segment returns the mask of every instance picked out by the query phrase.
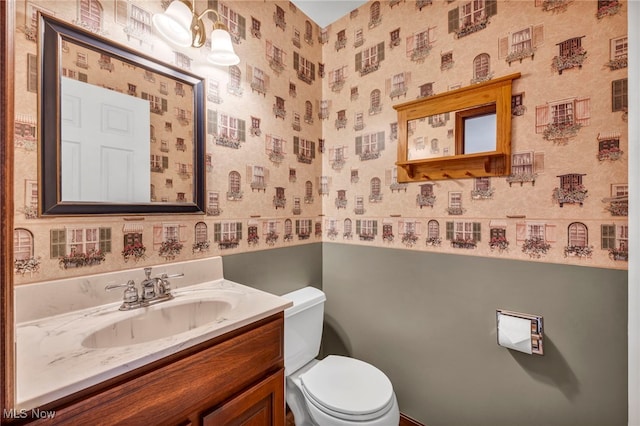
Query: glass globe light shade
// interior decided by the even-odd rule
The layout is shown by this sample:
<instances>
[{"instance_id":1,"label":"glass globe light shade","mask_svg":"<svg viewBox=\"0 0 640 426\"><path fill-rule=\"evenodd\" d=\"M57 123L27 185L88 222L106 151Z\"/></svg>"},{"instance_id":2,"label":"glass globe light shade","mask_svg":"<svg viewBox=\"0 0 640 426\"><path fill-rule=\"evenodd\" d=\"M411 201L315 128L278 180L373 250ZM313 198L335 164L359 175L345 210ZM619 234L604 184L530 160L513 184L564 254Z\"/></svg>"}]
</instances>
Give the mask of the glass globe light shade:
<instances>
[{"instance_id":1,"label":"glass globe light shade","mask_svg":"<svg viewBox=\"0 0 640 426\"><path fill-rule=\"evenodd\" d=\"M175 0L169 6L164 13L153 15L152 19L154 26L161 35L166 39L176 45L184 47L192 46L192 38L191 25L193 18L193 13L186 4L179 0Z\"/></svg>"},{"instance_id":2,"label":"glass globe light shade","mask_svg":"<svg viewBox=\"0 0 640 426\"><path fill-rule=\"evenodd\" d=\"M230 66L238 64L240 60L233 48L230 34L226 31L222 29L214 29L211 34L210 40L211 42L211 51L207 58L209 62L218 65Z\"/></svg>"}]
</instances>

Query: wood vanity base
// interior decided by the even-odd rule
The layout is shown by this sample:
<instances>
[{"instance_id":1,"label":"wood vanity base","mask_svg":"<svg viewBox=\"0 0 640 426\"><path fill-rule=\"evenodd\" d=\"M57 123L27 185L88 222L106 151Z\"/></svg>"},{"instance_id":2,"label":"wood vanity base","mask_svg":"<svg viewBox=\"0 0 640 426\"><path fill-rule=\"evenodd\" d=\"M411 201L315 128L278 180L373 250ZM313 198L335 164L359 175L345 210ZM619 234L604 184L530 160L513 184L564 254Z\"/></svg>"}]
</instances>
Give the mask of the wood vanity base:
<instances>
[{"instance_id":1,"label":"wood vanity base","mask_svg":"<svg viewBox=\"0 0 640 426\"><path fill-rule=\"evenodd\" d=\"M50 404L42 409L55 410L55 418L51 420L36 420L29 424L79 425L84 424L112 426L119 424L148 426L153 425L221 425L284 426L285 418L284 375L284 313L280 313L143 367L109 381Z\"/></svg>"}]
</instances>

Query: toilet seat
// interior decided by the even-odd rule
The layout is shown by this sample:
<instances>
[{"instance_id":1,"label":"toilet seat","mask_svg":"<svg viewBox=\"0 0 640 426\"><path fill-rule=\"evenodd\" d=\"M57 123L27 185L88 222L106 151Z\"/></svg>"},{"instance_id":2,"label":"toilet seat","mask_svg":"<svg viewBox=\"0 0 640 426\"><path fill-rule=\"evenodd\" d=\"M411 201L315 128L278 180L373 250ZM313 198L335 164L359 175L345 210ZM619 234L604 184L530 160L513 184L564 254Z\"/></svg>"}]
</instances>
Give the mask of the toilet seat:
<instances>
[{"instance_id":1,"label":"toilet seat","mask_svg":"<svg viewBox=\"0 0 640 426\"><path fill-rule=\"evenodd\" d=\"M384 373L375 367L363 361L347 357L331 355L320 361L309 370L300 376L301 388L308 401L320 410L330 416L346 420L357 421L363 421L372 420L384 415L393 407L395 399L391 382Z\"/></svg>"}]
</instances>

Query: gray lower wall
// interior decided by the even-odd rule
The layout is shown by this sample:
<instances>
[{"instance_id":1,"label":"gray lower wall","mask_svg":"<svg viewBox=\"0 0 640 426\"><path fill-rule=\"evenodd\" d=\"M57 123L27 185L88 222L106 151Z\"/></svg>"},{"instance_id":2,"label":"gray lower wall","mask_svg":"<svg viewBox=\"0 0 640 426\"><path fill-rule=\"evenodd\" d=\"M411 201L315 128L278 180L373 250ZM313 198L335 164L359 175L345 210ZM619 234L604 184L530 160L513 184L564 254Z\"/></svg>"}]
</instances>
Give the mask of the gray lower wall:
<instances>
[{"instance_id":1,"label":"gray lower wall","mask_svg":"<svg viewBox=\"0 0 640 426\"><path fill-rule=\"evenodd\" d=\"M223 265L224 275L227 279L279 295L307 286L321 288L322 278L322 243L317 243L284 248L256 251L223 256Z\"/></svg>"},{"instance_id":2,"label":"gray lower wall","mask_svg":"<svg viewBox=\"0 0 640 426\"><path fill-rule=\"evenodd\" d=\"M225 278L280 295L307 285L322 286L327 295L323 353L345 354L370 362L384 371L393 382L402 412L429 426L448 425L535 426L610 426L627 425L627 271L432 253L331 243L319 243L288 248L251 252L223 257ZM495 310L499 308L543 315L545 328L545 356L534 356L508 350L496 344Z\"/></svg>"},{"instance_id":3,"label":"gray lower wall","mask_svg":"<svg viewBox=\"0 0 640 426\"><path fill-rule=\"evenodd\" d=\"M627 425L627 271L455 255L438 254L392 249L325 243L323 247L323 289L327 295L325 352L347 354L372 363L384 371L393 382L402 412L429 426L448 425L524 426L529 425L608 426ZM545 336L545 356L535 356L509 350L496 345L495 311L499 308L544 315Z\"/></svg>"}]
</instances>

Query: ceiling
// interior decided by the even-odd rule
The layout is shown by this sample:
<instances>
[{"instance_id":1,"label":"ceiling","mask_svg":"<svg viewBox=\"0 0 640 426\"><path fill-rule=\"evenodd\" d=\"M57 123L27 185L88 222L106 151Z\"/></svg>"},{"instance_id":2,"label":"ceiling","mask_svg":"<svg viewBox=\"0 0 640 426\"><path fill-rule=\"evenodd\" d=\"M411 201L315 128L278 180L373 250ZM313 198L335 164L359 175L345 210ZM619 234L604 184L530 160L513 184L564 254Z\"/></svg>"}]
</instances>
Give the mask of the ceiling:
<instances>
[{"instance_id":1,"label":"ceiling","mask_svg":"<svg viewBox=\"0 0 640 426\"><path fill-rule=\"evenodd\" d=\"M362 1L350 0L326 0L322 1L314 0L291 0L294 5L312 19L317 24L322 28L326 27L337 20L346 15L368 1L366 0Z\"/></svg>"}]
</instances>

